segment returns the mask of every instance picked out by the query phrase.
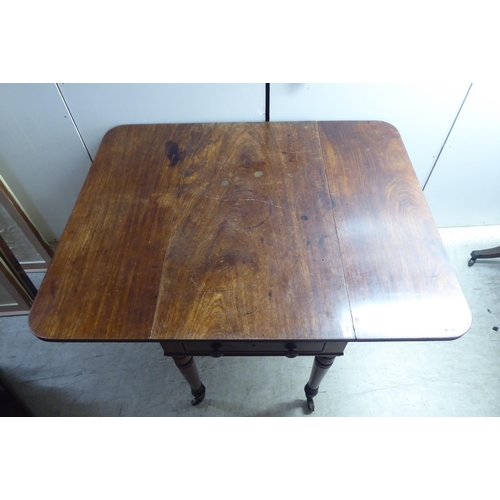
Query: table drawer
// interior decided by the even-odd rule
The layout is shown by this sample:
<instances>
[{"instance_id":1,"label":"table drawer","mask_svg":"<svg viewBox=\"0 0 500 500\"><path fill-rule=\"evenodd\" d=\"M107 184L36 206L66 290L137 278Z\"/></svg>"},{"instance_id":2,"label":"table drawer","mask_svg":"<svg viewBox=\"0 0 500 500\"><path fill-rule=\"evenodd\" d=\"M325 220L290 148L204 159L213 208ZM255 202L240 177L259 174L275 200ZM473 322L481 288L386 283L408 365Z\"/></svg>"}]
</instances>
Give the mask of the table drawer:
<instances>
[{"instance_id":1,"label":"table drawer","mask_svg":"<svg viewBox=\"0 0 500 500\"><path fill-rule=\"evenodd\" d=\"M324 353L326 349L329 354L334 353L342 354L346 343L342 342L308 341L289 341L285 340L277 341L260 341L210 340L193 340L191 341L163 341L162 344L166 354L179 354L183 353L195 355L209 355L215 357L219 357L225 355L283 355L289 357L294 357L298 355L314 355Z\"/></svg>"},{"instance_id":2,"label":"table drawer","mask_svg":"<svg viewBox=\"0 0 500 500\"><path fill-rule=\"evenodd\" d=\"M292 357L305 353L309 354L322 352L326 342L310 341L301 342L283 341L221 341L195 341L183 342L185 348L188 353L199 353L203 352L214 357L225 355L284 355Z\"/></svg>"}]
</instances>

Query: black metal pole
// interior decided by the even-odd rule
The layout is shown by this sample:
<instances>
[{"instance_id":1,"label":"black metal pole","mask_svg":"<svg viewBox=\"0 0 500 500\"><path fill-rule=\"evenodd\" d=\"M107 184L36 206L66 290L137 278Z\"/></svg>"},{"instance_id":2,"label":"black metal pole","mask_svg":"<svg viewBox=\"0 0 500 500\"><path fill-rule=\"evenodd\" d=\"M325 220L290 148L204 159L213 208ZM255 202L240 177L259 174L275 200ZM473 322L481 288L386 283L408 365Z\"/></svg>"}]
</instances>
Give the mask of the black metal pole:
<instances>
[{"instance_id":1,"label":"black metal pole","mask_svg":"<svg viewBox=\"0 0 500 500\"><path fill-rule=\"evenodd\" d=\"M266 83L265 86L266 90L265 117L265 121L268 122L270 121L270 83Z\"/></svg>"}]
</instances>

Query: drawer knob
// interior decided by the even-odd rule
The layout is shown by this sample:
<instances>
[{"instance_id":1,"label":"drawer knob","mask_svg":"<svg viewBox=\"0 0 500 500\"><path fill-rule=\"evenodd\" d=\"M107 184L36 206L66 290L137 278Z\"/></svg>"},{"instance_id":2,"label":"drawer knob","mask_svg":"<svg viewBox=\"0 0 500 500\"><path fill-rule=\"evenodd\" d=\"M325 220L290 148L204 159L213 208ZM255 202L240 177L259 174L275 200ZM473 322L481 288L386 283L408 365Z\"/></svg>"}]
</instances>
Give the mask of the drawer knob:
<instances>
[{"instance_id":1,"label":"drawer knob","mask_svg":"<svg viewBox=\"0 0 500 500\"><path fill-rule=\"evenodd\" d=\"M223 354L219 349L223 346L219 343L213 343L212 342L211 347L213 350L210 354L210 356L215 357L217 358L222 356Z\"/></svg>"},{"instance_id":2,"label":"drawer knob","mask_svg":"<svg viewBox=\"0 0 500 500\"><path fill-rule=\"evenodd\" d=\"M295 344L291 343L287 343L284 347L288 350L287 354L284 355L289 358L293 358L297 356L299 354L293 350L296 349L297 346Z\"/></svg>"}]
</instances>

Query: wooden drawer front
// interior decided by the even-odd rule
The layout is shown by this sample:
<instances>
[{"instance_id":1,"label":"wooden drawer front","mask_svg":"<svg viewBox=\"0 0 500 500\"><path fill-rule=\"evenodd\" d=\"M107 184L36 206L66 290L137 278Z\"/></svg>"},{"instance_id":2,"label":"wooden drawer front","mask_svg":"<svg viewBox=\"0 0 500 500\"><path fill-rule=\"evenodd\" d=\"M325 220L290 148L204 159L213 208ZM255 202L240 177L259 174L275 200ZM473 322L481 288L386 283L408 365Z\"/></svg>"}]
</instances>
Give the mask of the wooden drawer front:
<instances>
[{"instance_id":1,"label":"wooden drawer front","mask_svg":"<svg viewBox=\"0 0 500 500\"><path fill-rule=\"evenodd\" d=\"M180 354L207 355L215 357L219 357L225 355L257 355L261 356L272 355L283 355L289 357L294 357L298 355L310 355L331 354L342 355L347 342L332 341L328 342L320 341L250 341L212 340L202 341L195 340L191 341L161 341L166 355L171 354Z\"/></svg>"},{"instance_id":2,"label":"wooden drawer front","mask_svg":"<svg viewBox=\"0 0 500 500\"><path fill-rule=\"evenodd\" d=\"M302 353L307 353L322 352L325 342L313 342L309 341L305 342L277 341L222 341L200 341L184 342L184 346L188 352L192 351L209 351L206 353L218 358L218 355L231 354L235 355L262 354L272 355L273 354L288 355L292 357Z\"/></svg>"},{"instance_id":3,"label":"wooden drawer front","mask_svg":"<svg viewBox=\"0 0 500 500\"><path fill-rule=\"evenodd\" d=\"M205 354L217 357L224 355L285 355L290 357L294 357L300 354L309 354L322 353L326 342L320 341L307 341L303 342L281 341L222 341L187 341L183 342L186 353L198 354L199 355Z\"/></svg>"}]
</instances>

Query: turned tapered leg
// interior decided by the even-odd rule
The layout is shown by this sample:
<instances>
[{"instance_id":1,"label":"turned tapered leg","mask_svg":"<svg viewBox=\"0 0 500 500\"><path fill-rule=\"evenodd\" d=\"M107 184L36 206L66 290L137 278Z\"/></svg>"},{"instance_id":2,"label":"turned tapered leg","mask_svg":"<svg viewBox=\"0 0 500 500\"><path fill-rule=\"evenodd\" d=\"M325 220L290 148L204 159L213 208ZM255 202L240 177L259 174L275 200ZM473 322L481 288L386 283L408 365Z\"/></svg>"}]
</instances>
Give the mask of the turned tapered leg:
<instances>
[{"instance_id":1,"label":"turned tapered leg","mask_svg":"<svg viewBox=\"0 0 500 500\"><path fill-rule=\"evenodd\" d=\"M195 397L191 402L193 406L197 405L203 401L206 390L200 379L198 371L193 357L189 355L182 355L171 354L167 343L159 342L164 351L164 355L167 356L172 357L176 365L183 376L190 386L192 395Z\"/></svg>"},{"instance_id":2,"label":"turned tapered leg","mask_svg":"<svg viewBox=\"0 0 500 500\"><path fill-rule=\"evenodd\" d=\"M200 379L198 371L193 356L174 356L172 357L176 365L183 376L190 386L192 395L195 397L191 402L193 406L197 405L203 401L206 390Z\"/></svg>"},{"instance_id":3,"label":"turned tapered leg","mask_svg":"<svg viewBox=\"0 0 500 500\"><path fill-rule=\"evenodd\" d=\"M311 412L314 411L314 403L313 398L318 394L319 386L329 369L332 365L336 356L332 355L333 356L316 356L314 361L309 380L304 389L305 391L308 407Z\"/></svg>"}]
</instances>

